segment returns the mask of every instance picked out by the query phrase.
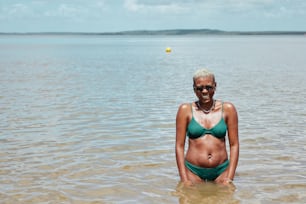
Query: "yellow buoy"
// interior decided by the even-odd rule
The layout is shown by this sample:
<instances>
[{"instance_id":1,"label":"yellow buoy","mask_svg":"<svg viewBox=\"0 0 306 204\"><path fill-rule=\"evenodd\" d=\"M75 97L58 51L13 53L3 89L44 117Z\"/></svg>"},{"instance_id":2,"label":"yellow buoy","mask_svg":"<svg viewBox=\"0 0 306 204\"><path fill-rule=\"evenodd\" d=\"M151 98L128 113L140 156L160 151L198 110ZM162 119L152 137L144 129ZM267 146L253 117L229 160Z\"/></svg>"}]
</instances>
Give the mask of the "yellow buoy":
<instances>
[{"instance_id":1,"label":"yellow buoy","mask_svg":"<svg viewBox=\"0 0 306 204\"><path fill-rule=\"evenodd\" d=\"M169 47L167 47L165 51L168 53L172 52L171 51L171 48Z\"/></svg>"}]
</instances>

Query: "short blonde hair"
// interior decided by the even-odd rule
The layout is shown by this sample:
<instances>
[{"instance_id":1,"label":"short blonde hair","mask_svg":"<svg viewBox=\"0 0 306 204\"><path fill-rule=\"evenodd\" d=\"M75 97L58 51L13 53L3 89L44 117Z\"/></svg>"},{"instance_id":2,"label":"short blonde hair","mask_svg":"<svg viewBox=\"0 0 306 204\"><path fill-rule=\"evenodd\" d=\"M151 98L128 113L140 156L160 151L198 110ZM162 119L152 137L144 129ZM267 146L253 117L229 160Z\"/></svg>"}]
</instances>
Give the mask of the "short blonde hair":
<instances>
[{"instance_id":1,"label":"short blonde hair","mask_svg":"<svg viewBox=\"0 0 306 204\"><path fill-rule=\"evenodd\" d=\"M193 76L193 81L194 83L196 79L200 77L212 77L212 78L215 83L215 78L214 74L210 71L208 69L204 68L205 69L200 69L196 71L195 72Z\"/></svg>"}]
</instances>

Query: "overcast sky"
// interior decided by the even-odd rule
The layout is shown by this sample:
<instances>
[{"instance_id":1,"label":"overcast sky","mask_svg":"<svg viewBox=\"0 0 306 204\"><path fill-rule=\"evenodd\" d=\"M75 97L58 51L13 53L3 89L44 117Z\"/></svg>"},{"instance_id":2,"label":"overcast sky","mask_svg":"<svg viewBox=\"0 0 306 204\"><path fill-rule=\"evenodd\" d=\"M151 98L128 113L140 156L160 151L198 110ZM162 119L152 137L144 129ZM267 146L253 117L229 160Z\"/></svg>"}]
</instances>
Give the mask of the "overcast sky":
<instances>
[{"instance_id":1,"label":"overcast sky","mask_svg":"<svg viewBox=\"0 0 306 204\"><path fill-rule=\"evenodd\" d=\"M0 32L99 32L107 32L133 30L156 30L181 28L186 29L198 29L203 28L224 30L227 31L265 31L269 30L278 31L306 31L306 0L0 0Z\"/></svg>"}]
</instances>

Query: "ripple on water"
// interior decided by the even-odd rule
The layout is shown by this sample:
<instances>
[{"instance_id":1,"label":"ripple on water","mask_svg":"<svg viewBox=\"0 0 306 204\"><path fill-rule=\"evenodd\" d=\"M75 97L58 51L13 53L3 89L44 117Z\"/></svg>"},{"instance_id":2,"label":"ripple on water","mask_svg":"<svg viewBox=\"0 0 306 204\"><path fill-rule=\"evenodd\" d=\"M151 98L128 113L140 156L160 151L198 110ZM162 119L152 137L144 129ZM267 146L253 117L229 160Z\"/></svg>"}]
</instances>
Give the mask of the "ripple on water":
<instances>
[{"instance_id":1,"label":"ripple on water","mask_svg":"<svg viewBox=\"0 0 306 204\"><path fill-rule=\"evenodd\" d=\"M190 37L123 37L107 38L99 36L91 37L49 37L41 38L26 36L17 39L13 37L6 39L4 44L0 42L0 47L7 52L0 52L0 121L0 200L4 203L176 203L201 203L305 203L306 161L303 155L306 149L305 136L305 64L305 39L291 36L265 37ZM179 104L194 100L191 76L195 66L204 62L214 70L218 83L217 97L235 104L239 114L239 129L241 149L234 190L210 184L193 186L189 188L180 185L175 159L174 147L175 143L175 116ZM169 42L175 45L175 51L170 56L161 51Z\"/></svg>"}]
</instances>

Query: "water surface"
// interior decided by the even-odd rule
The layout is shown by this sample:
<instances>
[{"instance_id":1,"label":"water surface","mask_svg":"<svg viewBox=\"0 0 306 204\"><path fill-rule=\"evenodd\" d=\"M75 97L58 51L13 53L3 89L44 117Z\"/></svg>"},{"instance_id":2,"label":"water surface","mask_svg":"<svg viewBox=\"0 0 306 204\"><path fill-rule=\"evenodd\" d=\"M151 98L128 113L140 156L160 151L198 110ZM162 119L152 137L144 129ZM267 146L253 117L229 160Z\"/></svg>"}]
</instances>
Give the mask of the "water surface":
<instances>
[{"instance_id":1,"label":"water surface","mask_svg":"<svg viewBox=\"0 0 306 204\"><path fill-rule=\"evenodd\" d=\"M0 36L0 143L0 200L4 203L198 203L202 201L209 203L306 203L306 181L305 134L306 113L305 109L306 93L306 38L295 36L207 36L203 37L97 36ZM215 98L234 103L239 113L241 153L234 189L210 184L186 188L180 185L174 154L175 132L175 116L179 104L196 100L192 88L192 74L199 67L207 67L215 72L218 85ZM165 53L166 47L172 47L172 53Z\"/></svg>"}]
</instances>

